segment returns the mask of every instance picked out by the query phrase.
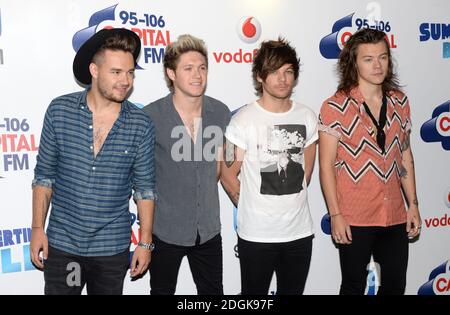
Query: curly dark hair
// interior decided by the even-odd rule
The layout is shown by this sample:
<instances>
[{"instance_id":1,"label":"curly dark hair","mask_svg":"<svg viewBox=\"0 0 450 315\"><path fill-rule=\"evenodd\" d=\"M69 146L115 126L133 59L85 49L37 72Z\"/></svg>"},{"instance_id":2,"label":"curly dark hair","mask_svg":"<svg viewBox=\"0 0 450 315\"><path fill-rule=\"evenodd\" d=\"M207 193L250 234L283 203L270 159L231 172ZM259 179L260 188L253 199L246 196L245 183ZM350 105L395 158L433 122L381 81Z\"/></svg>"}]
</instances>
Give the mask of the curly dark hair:
<instances>
[{"instance_id":1,"label":"curly dark hair","mask_svg":"<svg viewBox=\"0 0 450 315\"><path fill-rule=\"evenodd\" d=\"M397 75L393 70L393 63L390 48L385 33L381 31L373 29L361 29L353 34L346 43L340 54L337 66L337 68L339 75L339 84L337 90L348 95L352 89L358 85L357 57L358 47L362 44L376 44L383 41L386 45L389 59L388 66L388 71L383 83L382 84L382 90L384 94L386 94L391 91L401 91Z\"/></svg>"}]
</instances>

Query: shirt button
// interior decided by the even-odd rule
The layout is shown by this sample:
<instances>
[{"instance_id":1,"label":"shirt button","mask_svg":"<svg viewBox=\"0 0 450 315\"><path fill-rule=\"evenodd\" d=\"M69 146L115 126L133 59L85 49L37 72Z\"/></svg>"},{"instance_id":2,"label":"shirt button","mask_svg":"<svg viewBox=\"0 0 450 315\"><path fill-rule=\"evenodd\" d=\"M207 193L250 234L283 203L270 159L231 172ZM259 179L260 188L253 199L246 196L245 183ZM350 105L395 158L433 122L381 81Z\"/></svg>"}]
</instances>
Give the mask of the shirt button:
<instances>
[{"instance_id":1,"label":"shirt button","mask_svg":"<svg viewBox=\"0 0 450 315\"><path fill-rule=\"evenodd\" d=\"M128 151L126 150L123 152L126 154L128 154Z\"/></svg>"},{"instance_id":2,"label":"shirt button","mask_svg":"<svg viewBox=\"0 0 450 315\"><path fill-rule=\"evenodd\" d=\"M89 125L89 129L92 129L94 127L91 125Z\"/></svg>"},{"instance_id":3,"label":"shirt button","mask_svg":"<svg viewBox=\"0 0 450 315\"><path fill-rule=\"evenodd\" d=\"M90 149L93 150L93 146L90 146Z\"/></svg>"},{"instance_id":4,"label":"shirt button","mask_svg":"<svg viewBox=\"0 0 450 315\"><path fill-rule=\"evenodd\" d=\"M95 172L96 168L95 166L91 168L93 169L91 170L94 170Z\"/></svg>"}]
</instances>

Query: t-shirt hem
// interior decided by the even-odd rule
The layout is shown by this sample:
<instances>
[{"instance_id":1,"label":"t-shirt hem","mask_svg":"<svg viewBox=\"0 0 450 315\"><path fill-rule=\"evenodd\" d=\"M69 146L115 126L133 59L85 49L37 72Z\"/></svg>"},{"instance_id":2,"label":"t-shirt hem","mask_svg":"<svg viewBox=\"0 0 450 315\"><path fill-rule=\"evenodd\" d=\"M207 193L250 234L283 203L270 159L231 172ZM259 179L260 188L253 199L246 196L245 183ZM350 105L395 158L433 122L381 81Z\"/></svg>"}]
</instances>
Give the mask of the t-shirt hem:
<instances>
[{"instance_id":1,"label":"t-shirt hem","mask_svg":"<svg viewBox=\"0 0 450 315\"><path fill-rule=\"evenodd\" d=\"M308 237L312 235L314 235L314 231L312 230L295 236L280 238L264 238L254 237L240 233L238 233L238 236L242 239L247 240L245 241L264 243L284 243L293 241Z\"/></svg>"}]
</instances>

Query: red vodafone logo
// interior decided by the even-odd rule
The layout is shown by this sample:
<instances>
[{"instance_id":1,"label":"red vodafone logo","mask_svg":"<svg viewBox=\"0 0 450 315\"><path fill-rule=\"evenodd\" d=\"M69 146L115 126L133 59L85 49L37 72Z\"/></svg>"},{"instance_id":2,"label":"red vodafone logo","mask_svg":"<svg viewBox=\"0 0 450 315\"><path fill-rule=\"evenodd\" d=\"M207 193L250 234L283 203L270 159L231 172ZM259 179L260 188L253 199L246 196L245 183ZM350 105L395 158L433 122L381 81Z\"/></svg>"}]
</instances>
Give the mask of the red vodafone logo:
<instances>
[{"instance_id":1,"label":"red vodafone logo","mask_svg":"<svg viewBox=\"0 0 450 315\"><path fill-rule=\"evenodd\" d=\"M444 196L444 200L447 207L450 208L450 186L445 193Z\"/></svg>"},{"instance_id":2,"label":"red vodafone logo","mask_svg":"<svg viewBox=\"0 0 450 315\"><path fill-rule=\"evenodd\" d=\"M237 33L241 40L249 44L255 43L260 37L261 35L261 26L258 20L254 17L244 17L238 22L237 27Z\"/></svg>"}]
</instances>

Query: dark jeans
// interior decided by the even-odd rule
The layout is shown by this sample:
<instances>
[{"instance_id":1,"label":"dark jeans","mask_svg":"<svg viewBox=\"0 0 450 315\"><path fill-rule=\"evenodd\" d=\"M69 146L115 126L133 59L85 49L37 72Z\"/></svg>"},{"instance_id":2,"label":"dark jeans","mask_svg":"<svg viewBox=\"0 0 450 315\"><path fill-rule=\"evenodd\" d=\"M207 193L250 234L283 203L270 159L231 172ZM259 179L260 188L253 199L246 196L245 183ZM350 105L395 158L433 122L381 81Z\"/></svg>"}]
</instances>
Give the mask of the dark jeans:
<instances>
[{"instance_id":1,"label":"dark jeans","mask_svg":"<svg viewBox=\"0 0 450 315\"><path fill-rule=\"evenodd\" d=\"M197 237L197 244L189 247L170 244L163 242L155 236L152 237L155 244L155 249L152 254L152 260L150 266L150 283L152 295L172 295L175 293L179 269L184 256L187 256L189 264L197 290L198 295L223 295L223 278L222 245L222 239L220 233L203 244L198 244L199 239Z\"/></svg>"},{"instance_id":2,"label":"dark jeans","mask_svg":"<svg viewBox=\"0 0 450 315\"><path fill-rule=\"evenodd\" d=\"M366 286L368 271L367 269L372 253L375 261L380 267L380 282L381 286L378 290L378 295L399 295L404 294L406 283L406 275L408 260L408 240L406 230L406 223L388 227L361 227L351 226L352 238L352 244L346 245L343 244L339 245L339 249L342 279L340 294L345 295L360 295L364 294Z\"/></svg>"},{"instance_id":3,"label":"dark jeans","mask_svg":"<svg viewBox=\"0 0 450 315\"><path fill-rule=\"evenodd\" d=\"M91 257L85 257L74 255L49 247L48 258L44 263L45 295L80 295L85 285L87 285L87 294L92 295L122 295L124 279L129 266L129 251L128 249L122 253L113 256Z\"/></svg>"},{"instance_id":4,"label":"dark jeans","mask_svg":"<svg viewBox=\"0 0 450 315\"><path fill-rule=\"evenodd\" d=\"M246 241L238 237L238 250L240 262L242 295L267 295L272 277L274 272L276 273L277 285L277 295L291 295L303 293L311 259L313 235L295 241L280 243L263 243Z\"/></svg>"}]
</instances>

